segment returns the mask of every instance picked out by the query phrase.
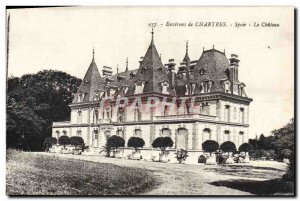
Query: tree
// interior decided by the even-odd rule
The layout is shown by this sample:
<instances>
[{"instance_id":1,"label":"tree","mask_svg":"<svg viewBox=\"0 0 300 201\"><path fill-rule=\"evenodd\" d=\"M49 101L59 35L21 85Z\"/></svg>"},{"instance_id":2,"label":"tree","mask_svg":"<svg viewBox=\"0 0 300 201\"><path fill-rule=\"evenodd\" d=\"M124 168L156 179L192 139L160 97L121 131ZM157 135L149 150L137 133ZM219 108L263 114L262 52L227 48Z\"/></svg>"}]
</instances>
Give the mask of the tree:
<instances>
[{"instance_id":1,"label":"tree","mask_svg":"<svg viewBox=\"0 0 300 201\"><path fill-rule=\"evenodd\" d=\"M144 140L142 138L138 137L131 137L128 141L127 145L128 147L132 147L135 148L136 152L138 148L142 148L145 144Z\"/></svg>"},{"instance_id":2,"label":"tree","mask_svg":"<svg viewBox=\"0 0 300 201\"><path fill-rule=\"evenodd\" d=\"M49 137L44 140L44 145L45 151L49 151L49 148L53 147L52 146L52 145L57 144L57 139L53 137Z\"/></svg>"},{"instance_id":3,"label":"tree","mask_svg":"<svg viewBox=\"0 0 300 201\"><path fill-rule=\"evenodd\" d=\"M218 150L219 149L219 145L218 142L217 142L213 140L207 140L203 143L202 144L202 148L205 152L209 152L210 154L211 156L213 151L214 152Z\"/></svg>"},{"instance_id":4,"label":"tree","mask_svg":"<svg viewBox=\"0 0 300 201\"><path fill-rule=\"evenodd\" d=\"M243 144L239 146L239 151L242 152L249 152L253 150L253 148L251 144L249 143L243 143Z\"/></svg>"},{"instance_id":5,"label":"tree","mask_svg":"<svg viewBox=\"0 0 300 201\"><path fill-rule=\"evenodd\" d=\"M230 141L225 141L227 142L222 143L220 147L220 149L224 152L229 152L227 153L232 152L236 151L236 147L234 143Z\"/></svg>"},{"instance_id":6,"label":"tree","mask_svg":"<svg viewBox=\"0 0 300 201\"><path fill-rule=\"evenodd\" d=\"M168 147L172 147L173 146L173 142L171 138L169 137L159 137L155 139L152 143L153 148L160 148L160 149L162 152L166 150L165 149Z\"/></svg>"},{"instance_id":7,"label":"tree","mask_svg":"<svg viewBox=\"0 0 300 201\"><path fill-rule=\"evenodd\" d=\"M183 149L179 149L181 150L177 150L176 154L175 152L176 156L176 157L180 165L181 164L183 160L184 162L188 156L188 151Z\"/></svg>"},{"instance_id":8,"label":"tree","mask_svg":"<svg viewBox=\"0 0 300 201\"><path fill-rule=\"evenodd\" d=\"M27 74L20 77L9 77L7 81L7 121L7 147L27 150L38 151L43 149L43 143L44 139L51 136L52 130L52 123L55 121L64 121L69 120L70 114L70 109L68 105L72 102L73 97L77 90L81 82L81 80L66 73L58 71L48 70L44 70L34 74Z\"/></svg>"},{"instance_id":9,"label":"tree","mask_svg":"<svg viewBox=\"0 0 300 201\"><path fill-rule=\"evenodd\" d=\"M78 136L72 136L70 139L70 144L76 146L74 147L81 146L81 148L84 144L84 141L82 137Z\"/></svg>"},{"instance_id":10,"label":"tree","mask_svg":"<svg viewBox=\"0 0 300 201\"><path fill-rule=\"evenodd\" d=\"M115 135L114 135L110 137L109 137L107 141L107 146L112 148L113 149L118 149L119 147L123 147L125 146L125 142L123 138L119 136Z\"/></svg>"},{"instance_id":11,"label":"tree","mask_svg":"<svg viewBox=\"0 0 300 201\"><path fill-rule=\"evenodd\" d=\"M68 146L70 143L70 138L67 136L61 136L58 140L58 144L63 146L65 148L67 144Z\"/></svg>"}]
</instances>

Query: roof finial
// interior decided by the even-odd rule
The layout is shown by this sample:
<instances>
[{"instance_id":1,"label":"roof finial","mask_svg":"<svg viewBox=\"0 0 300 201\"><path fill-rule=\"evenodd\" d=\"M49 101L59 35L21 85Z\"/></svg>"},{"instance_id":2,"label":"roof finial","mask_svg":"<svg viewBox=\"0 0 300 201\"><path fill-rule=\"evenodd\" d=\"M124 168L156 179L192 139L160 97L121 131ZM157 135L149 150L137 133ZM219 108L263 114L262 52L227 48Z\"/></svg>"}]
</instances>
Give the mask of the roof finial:
<instances>
[{"instance_id":1,"label":"roof finial","mask_svg":"<svg viewBox=\"0 0 300 201\"><path fill-rule=\"evenodd\" d=\"M95 55L94 46L93 49L93 53L92 51L93 55L93 61L94 59L94 53Z\"/></svg>"},{"instance_id":2,"label":"roof finial","mask_svg":"<svg viewBox=\"0 0 300 201\"><path fill-rule=\"evenodd\" d=\"M204 45L203 47L203 53L205 50Z\"/></svg>"},{"instance_id":3,"label":"roof finial","mask_svg":"<svg viewBox=\"0 0 300 201\"><path fill-rule=\"evenodd\" d=\"M189 43L188 45L189 41L187 39L186 46L186 53L188 53L188 47Z\"/></svg>"},{"instance_id":4,"label":"roof finial","mask_svg":"<svg viewBox=\"0 0 300 201\"><path fill-rule=\"evenodd\" d=\"M225 48L224 50L224 55L225 53Z\"/></svg>"},{"instance_id":5,"label":"roof finial","mask_svg":"<svg viewBox=\"0 0 300 201\"><path fill-rule=\"evenodd\" d=\"M151 44L155 43L154 42L154 25L152 25L151 28L152 29L151 34Z\"/></svg>"},{"instance_id":6,"label":"roof finial","mask_svg":"<svg viewBox=\"0 0 300 201\"><path fill-rule=\"evenodd\" d=\"M119 65L117 63L117 75L119 72L119 67L118 69Z\"/></svg>"},{"instance_id":7,"label":"roof finial","mask_svg":"<svg viewBox=\"0 0 300 201\"><path fill-rule=\"evenodd\" d=\"M128 70L128 57L126 57L126 67L125 72L129 71Z\"/></svg>"},{"instance_id":8,"label":"roof finial","mask_svg":"<svg viewBox=\"0 0 300 201\"><path fill-rule=\"evenodd\" d=\"M214 48L214 43L213 45L213 50Z\"/></svg>"}]
</instances>

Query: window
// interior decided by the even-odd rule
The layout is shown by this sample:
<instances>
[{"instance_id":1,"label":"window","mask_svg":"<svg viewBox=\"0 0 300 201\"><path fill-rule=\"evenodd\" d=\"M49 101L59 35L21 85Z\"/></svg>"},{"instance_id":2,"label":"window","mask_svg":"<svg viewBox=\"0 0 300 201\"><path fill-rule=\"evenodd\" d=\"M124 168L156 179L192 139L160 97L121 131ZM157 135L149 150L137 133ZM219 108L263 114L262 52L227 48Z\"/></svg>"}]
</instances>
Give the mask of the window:
<instances>
[{"instance_id":1,"label":"window","mask_svg":"<svg viewBox=\"0 0 300 201\"><path fill-rule=\"evenodd\" d=\"M210 104L208 103L201 103L200 106L200 114L209 115L210 115Z\"/></svg>"},{"instance_id":2,"label":"window","mask_svg":"<svg viewBox=\"0 0 300 201\"><path fill-rule=\"evenodd\" d=\"M195 89L196 85L195 83L191 84L187 84L186 87L186 91L185 95L190 95L194 94Z\"/></svg>"},{"instance_id":3,"label":"window","mask_svg":"<svg viewBox=\"0 0 300 201\"><path fill-rule=\"evenodd\" d=\"M78 96L78 102L83 102L84 97L84 93L79 93Z\"/></svg>"},{"instance_id":4,"label":"window","mask_svg":"<svg viewBox=\"0 0 300 201\"><path fill-rule=\"evenodd\" d=\"M99 135L98 130L94 130L94 139L98 140L99 139Z\"/></svg>"},{"instance_id":5,"label":"window","mask_svg":"<svg viewBox=\"0 0 300 201\"><path fill-rule=\"evenodd\" d=\"M63 130L63 135L67 136L65 135L67 135L67 131L65 130Z\"/></svg>"},{"instance_id":6,"label":"window","mask_svg":"<svg viewBox=\"0 0 300 201\"><path fill-rule=\"evenodd\" d=\"M211 139L211 130L209 128L205 128L203 131L202 138L202 142L204 142Z\"/></svg>"},{"instance_id":7,"label":"window","mask_svg":"<svg viewBox=\"0 0 300 201\"><path fill-rule=\"evenodd\" d=\"M81 130L77 130L77 136L81 137L82 135L82 131Z\"/></svg>"},{"instance_id":8,"label":"window","mask_svg":"<svg viewBox=\"0 0 300 201\"><path fill-rule=\"evenodd\" d=\"M124 122L124 118L125 114L124 112L124 108L120 107L119 109L118 107L118 120L117 118L118 122Z\"/></svg>"},{"instance_id":9,"label":"window","mask_svg":"<svg viewBox=\"0 0 300 201\"><path fill-rule=\"evenodd\" d=\"M160 131L162 132L162 137L171 137L171 130L168 128L164 128Z\"/></svg>"},{"instance_id":10,"label":"window","mask_svg":"<svg viewBox=\"0 0 300 201\"><path fill-rule=\"evenodd\" d=\"M240 131L242 132L239 132L238 141L238 148L242 143L243 145L244 139L244 132Z\"/></svg>"},{"instance_id":11,"label":"window","mask_svg":"<svg viewBox=\"0 0 300 201\"><path fill-rule=\"evenodd\" d=\"M229 122L230 120L230 106L229 105L225 105L224 112L224 120L225 122Z\"/></svg>"},{"instance_id":12,"label":"window","mask_svg":"<svg viewBox=\"0 0 300 201\"><path fill-rule=\"evenodd\" d=\"M169 84L166 82L164 82L160 85L162 85L162 93L165 94L169 94L168 90Z\"/></svg>"},{"instance_id":13,"label":"window","mask_svg":"<svg viewBox=\"0 0 300 201\"><path fill-rule=\"evenodd\" d=\"M82 123L82 111L80 110L78 110L77 115L77 123L80 124Z\"/></svg>"},{"instance_id":14,"label":"window","mask_svg":"<svg viewBox=\"0 0 300 201\"><path fill-rule=\"evenodd\" d=\"M135 82L135 94L138 94L143 93L144 85L146 83L143 82L139 85L138 86Z\"/></svg>"},{"instance_id":15,"label":"window","mask_svg":"<svg viewBox=\"0 0 300 201\"><path fill-rule=\"evenodd\" d=\"M225 87L224 85L225 90L225 93L230 93L230 82L226 81L228 82L225 82Z\"/></svg>"},{"instance_id":16,"label":"window","mask_svg":"<svg viewBox=\"0 0 300 201\"><path fill-rule=\"evenodd\" d=\"M142 117L140 109L139 109L137 105L134 111L134 120L137 121L141 121Z\"/></svg>"},{"instance_id":17,"label":"window","mask_svg":"<svg viewBox=\"0 0 300 201\"><path fill-rule=\"evenodd\" d=\"M138 137L142 137L142 133L141 129L135 129L134 134L134 136Z\"/></svg>"},{"instance_id":18,"label":"window","mask_svg":"<svg viewBox=\"0 0 300 201\"><path fill-rule=\"evenodd\" d=\"M200 75L204 75L204 69L200 69Z\"/></svg>"},{"instance_id":19,"label":"window","mask_svg":"<svg viewBox=\"0 0 300 201\"><path fill-rule=\"evenodd\" d=\"M94 111L93 119L93 123L98 123L99 116L99 112L98 108L95 108Z\"/></svg>"},{"instance_id":20,"label":"window","mask_svg":"<svg viewBox=\"0 0 300 201\"><path fill-rule=\"evenodd\" d=\"M239 117L239 122L243 124L245 123L244 120L244 108L240 108Z\"/></svg>"},{"instance_id":21,"label":"window","mask_svg":"<svg viewBox=\"0 0 300 201\"><path fill-rule=\"evenodd\" d=\"M169 111L168 110L168 106L164 106L164 110L163 115L166 116L167 116Z\"/></svg>"},{"instance_id":22,"label":"window","mask_svg":"<svg viewBox=\"0 0 300 201\"><path fill-rule=\"evenodd\" d=\"M116 135L121 137L124 138L123 134L123 130L120 128L118 128L116 132Z\"/></svg>"},{"instance_id":23,"label":"window","mask_svg":"<svg viewBox=\"0 0 300 201\"><path fill-rule=\"evenodd\" d=\"M230 137L229 134L230 136L230 131L229 130L225 130L223 136L223 142L230 141Z\"/></svg>"}]
</instances>

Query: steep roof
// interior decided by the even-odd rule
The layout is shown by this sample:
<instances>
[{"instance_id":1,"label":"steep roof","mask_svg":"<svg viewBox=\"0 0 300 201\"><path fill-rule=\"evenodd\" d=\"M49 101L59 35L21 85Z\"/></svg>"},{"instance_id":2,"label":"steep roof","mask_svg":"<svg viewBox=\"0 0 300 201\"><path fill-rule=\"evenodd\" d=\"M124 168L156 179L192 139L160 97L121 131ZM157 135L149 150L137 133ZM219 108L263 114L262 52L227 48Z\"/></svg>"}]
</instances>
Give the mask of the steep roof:
<instances>
[{"instance_id":1,"label":"steep roof","mask_svg":"<svg viewBox=\"0 0 300 201\"><path fill-rule=\"evenodd\" d=\"M197 86L195 90L195 94L200 94L200 86L201 82L206 81L212 81L213 83L211 90L211 92L223 91L222 86L222 82L228 78L226 71L230 66L229 62L224 53L215 49L210 49L203 52L197 63L194 68L190 75L189 80L186 76L178 75L176 82L176 91L177 95L184 95L185 91L185 84L195 83Z\"/></svg>"},{"instance_id":2,"label":"steep roof","mask_svg":"<svg viewBox=\"0 0 300 201\"><path fill-rule=\"evenodd\" d=\"M161 83L164 82L170 83L167 70L163 65L160 58L156 48L154 44L153 37L152 40L144 57L137 72L132 84L131 85L127 93L127 95L133 95L134 93L135 87L135 83L140 84L141 82L145 82L143 93L150 93L152 92L161 93L162 91Z\"/></svg>"},{"instance_id":3,"label":"steep roof","mask_svg":"<svg viewBox=\"0 0 300 201\"><path fill-rule=\"evenodd\" d=\"M82 81L81 85L80 85L77 93L85 93L83 101L84 102L92 101L94 97L95 93L95 92L98 88L98 87L101 83L101 77L94 59L94 56L92 60L92 61ZM78 102L78 98L76 95L73 100L73 103L77 103Z\"/></svg>"}]
</instances>

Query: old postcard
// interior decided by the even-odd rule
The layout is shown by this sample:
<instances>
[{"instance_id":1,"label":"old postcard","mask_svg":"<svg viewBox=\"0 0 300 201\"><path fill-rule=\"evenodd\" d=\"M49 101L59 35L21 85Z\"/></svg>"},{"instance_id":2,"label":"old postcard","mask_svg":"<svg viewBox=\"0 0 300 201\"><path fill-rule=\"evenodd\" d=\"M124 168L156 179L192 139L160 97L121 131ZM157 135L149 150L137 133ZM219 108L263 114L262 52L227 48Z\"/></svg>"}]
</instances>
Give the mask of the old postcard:
<instances>
[{"instance_id":1,"label":"old postcard","mask_svg":"<svg viewBox=\"0 0 300 201\"><path fill-rule=\"evenodd\" d=\"M37 195L152 196L295 196L294 84L295 44L294 7L99 7L59 7L7 8L6 22L7 44L7 134L6 192L8 196Z\"/></svg>"}]
</instances>

